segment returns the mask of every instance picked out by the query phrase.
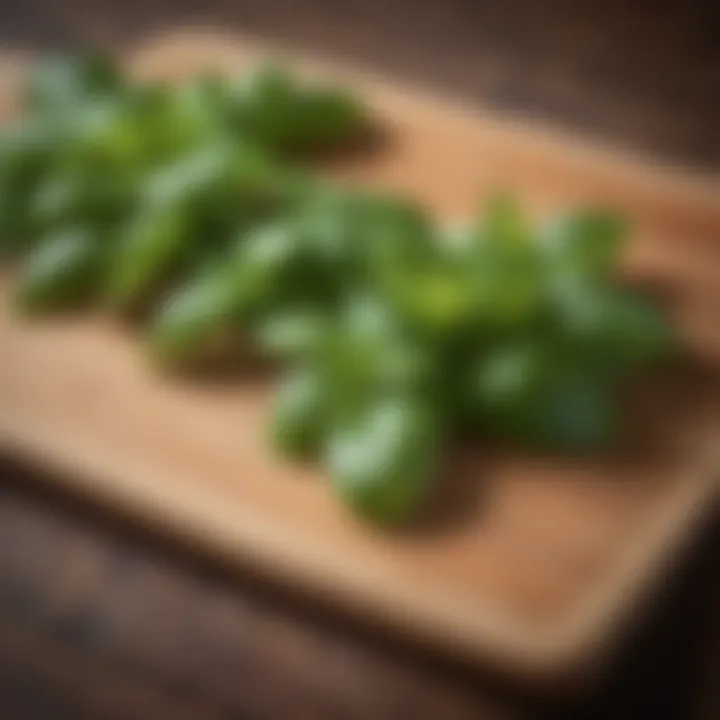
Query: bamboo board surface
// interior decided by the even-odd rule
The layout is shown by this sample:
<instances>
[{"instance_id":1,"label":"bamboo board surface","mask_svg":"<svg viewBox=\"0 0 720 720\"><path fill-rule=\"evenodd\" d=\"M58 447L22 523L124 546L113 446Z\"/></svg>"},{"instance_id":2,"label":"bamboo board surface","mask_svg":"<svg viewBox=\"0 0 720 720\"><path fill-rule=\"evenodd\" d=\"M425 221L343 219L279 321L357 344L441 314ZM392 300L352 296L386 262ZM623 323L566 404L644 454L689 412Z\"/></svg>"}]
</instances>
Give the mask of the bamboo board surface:
<instances>
[{"instance_id":1,"label":"bamboo board surface","mask_svg":"<svg viewBox=\"0 0 720 720\"><path fill-rule=\"evenodd\" d=\"M219 555L254 568L421 641L539 675L557 674L595 656L616 633L640 594L648 592L697 525L714 492L720 463L720 203L717 183L620 157L558 133L502 118L365 74L309 62L311 70L335 72L358 84L390 135L385 146L332 168L338 178L396 188L414 195L448 220L469 214L484 191L502 186L517 190L536 213L579 201L599 202L630 214L636 231L626 259L629 271L662 288L693 357L691 366L661 384L661 391L638 395L640 436L612 456L592 462L532 458L477 446L455 451L433 514L413 532L383 535L349 518L315 470L288 465L274 458L266 445L264 418L268 388L254 378L213 386L160 378L145 361L139 343L103 317L19 323L7 303L9 280L0 283L0 447L41 460L63 471L56 476L66 487L121 509ZM258 58L265 48L199 30L161 38L129 53L128 62L139 75L179 76L209 66L231 69ZM7 99L0 109L12 113L14 104ZM21 72L23 61L6 60Z\"/></svg>"}]
</instances>

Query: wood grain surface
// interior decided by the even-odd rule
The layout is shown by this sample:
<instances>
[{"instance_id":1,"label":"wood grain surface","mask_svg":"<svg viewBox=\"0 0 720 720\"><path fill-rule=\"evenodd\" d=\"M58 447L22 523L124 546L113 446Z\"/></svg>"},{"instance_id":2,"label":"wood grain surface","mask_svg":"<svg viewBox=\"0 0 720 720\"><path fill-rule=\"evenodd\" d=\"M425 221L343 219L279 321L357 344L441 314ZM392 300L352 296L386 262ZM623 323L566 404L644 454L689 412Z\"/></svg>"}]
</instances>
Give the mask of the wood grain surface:
<instances>
[{"instance_id":1,"label":"wood grain surface","mask_svg":"<svg viewBox=\"0 0 720 720\"><path fill-rule=\"evenodd\" d=\"M643 395L637 425L646 431L615 455L594 463L554 461L476 448L459 448L444 483L452 490L438 500L433 514L413 532L387 538L349 519L314 472L282 465L267 452L263 435L266 388L256 378L218 387L183 385L158 378L143 361L137 345L102 319L21 325L4 308L0 321L4 360L0 375L0 420L6 445L64 468L69 486L154 521L189 540L322 595L423 641L534 673L549 673L576 667L610 634L608 624L680 543L712 491L720 422L719 338L717 330L720 213L714 183L643 166L578 143L415 92L403 91L379 79L345 71L365 92L391 136L379 151L334 169L339 178L378 184L409 192L449 219L466 214L482 192L499 185L519 189L537 213L570 202L595 200L630 213L637 231L627 262L629 273L673 295L671 308L692 352L692 366L663 383L666 392ZM131 62L141 74L178 76L207 65L236 69L258 52L223 35L192 32L160 39L134 52Z\"/></svg>"},{"instance_id":2,"label":"wood grain surface","mask_svg":"<svg viewBox=\"0 0 720 720\"><path fill-rule=\"evenodd\" d=\"M720 525L708 526L687 564L665 584L626 641L621 657L573 697L532 698L519 693L516 685L500 686L484 666L463 669L447 665L437 655L421 653L380 633L369 633L331 616L314 602L300 603L293 594L256 583L257 579L162 540L151 529L116 521L95 507L62 493L45 472L39 474L26 464L0 460L0 717L10 720L149 720L197 718L210 720L291 718L381 720L599 720L650 717L709 720L717 717L718 624L707 624L717 616L720 582L717 571Z\"/></svg>"},{"instance_id":3,"label":"wood grain surface","mask_svg":"<svg viewBox=\"0 0 720 720\"><path fill-rule=\"evenodd\" d=\"M56 495L41 497L9 480L20 468L2 463L0 473L0 547L0 716L9 720L83 718L111 718L119 720L228 720L232 718L293 718L314 720L350 718L478 720L509 720L520 716L486 684L462 682L439 669L407 664L396 651L351 639L337 626L321 622L275 592L246 586L239 596L237 580L185 553L179 553L156 540L149 551L147 533L126 531L101 515L87 516L86 509Z\"/></svg>"}]
</instances>

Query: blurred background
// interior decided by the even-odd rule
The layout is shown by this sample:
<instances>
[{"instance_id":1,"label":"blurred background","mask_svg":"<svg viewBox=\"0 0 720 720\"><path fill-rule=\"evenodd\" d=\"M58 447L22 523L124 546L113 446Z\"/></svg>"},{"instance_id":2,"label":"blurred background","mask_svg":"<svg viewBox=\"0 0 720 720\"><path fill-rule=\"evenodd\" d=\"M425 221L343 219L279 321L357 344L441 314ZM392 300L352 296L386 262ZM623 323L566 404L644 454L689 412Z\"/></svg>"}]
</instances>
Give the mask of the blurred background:
<instances>
[{"instance_id":1,"label":"blurred background","mask_svg":"<svg viewBox=\"0 0 720 720\"><path fill-rule=\"evenodd\" d=\"M312 604L217 566L153 534L50 491L45 477L5 456L0 464L0 718L16 719L133 718L549 718L720 718L720 592L718 523L703 535L688 562L608 670L575 696L537 697L482 668L461 667L318 612ZM122 0L1 0L0 5L0 51L53 49L82 43L117 49L176 26L220 27L354 63L563 127L666 163L716 175L720 166L720 2L548 0L363 0L262 0Z\"/></svg>"},{"instance_id":2,"label":"blurred background","mask_svg":"<svg viewBox=\"0 0 720 720\"><path fill-rule=\"evenodd\" d=\"M48 47L72 43L123 44L176 25L216 27L262 36L448 89L459 94L489 101L494 105L534 115L611 138L617 143L655 152L674 162L716 169L720 160L720 104L718 97L720 10L714 0L605 2L594 0L450 0L443 2L400 0L307 0L301 4L289 0L237 1L148 0L100 1L3 0L0 42L6 45Z\"/></svg>"}]
</instances>

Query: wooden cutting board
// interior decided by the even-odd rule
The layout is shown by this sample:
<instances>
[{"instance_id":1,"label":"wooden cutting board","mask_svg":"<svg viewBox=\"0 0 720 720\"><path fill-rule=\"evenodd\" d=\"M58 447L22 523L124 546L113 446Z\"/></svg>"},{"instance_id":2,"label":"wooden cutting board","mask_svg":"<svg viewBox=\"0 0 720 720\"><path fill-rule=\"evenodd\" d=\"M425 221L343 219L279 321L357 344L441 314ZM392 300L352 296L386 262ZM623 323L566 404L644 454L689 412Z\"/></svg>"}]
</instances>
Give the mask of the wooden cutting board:
<instances>
[{"instance_id":1,"label":"wooden cutting board","mask_svg":"<svg viewBox=\"0 0 720 720\"><path fill-rule=\"evenodd\" d=\"M341 178L404 190L449 219L467 215L486 190L499 187L517 190L534 212L588 200L628 213L636 226L626 265L633 274L662 289L693 358L629 403L633 427L629 440L612 456L585 462L502 453L479 444L454 450L432 511L416 528L400 533L382 533L360 524L333 498L320 472L283 463L269 451L263 434L268 385L252 377L212 385L161 378L146 361L138 340L103 317L18 323L7 305L9 279L0 282L0 450L30 457L60 470L55 481L222 556L421 642L473 659L480 658L535 677L559 677L600 657L631 616L630 609L655 586L689 538L712 499L720 469L720 204L717 184L622 157L530 124L497 118L479 109L327 64L307 63L313 71L336 73L359 86L389 135L384 146L338 164L332 171ZM181 76L207 66L235 70L267 49L203 31L163 37L129 53L128 62L141 75ZM6 97L3 112L13 112L14 103ZM25 63L6 62L20 71Z\"/></svg>"}]
</instances>

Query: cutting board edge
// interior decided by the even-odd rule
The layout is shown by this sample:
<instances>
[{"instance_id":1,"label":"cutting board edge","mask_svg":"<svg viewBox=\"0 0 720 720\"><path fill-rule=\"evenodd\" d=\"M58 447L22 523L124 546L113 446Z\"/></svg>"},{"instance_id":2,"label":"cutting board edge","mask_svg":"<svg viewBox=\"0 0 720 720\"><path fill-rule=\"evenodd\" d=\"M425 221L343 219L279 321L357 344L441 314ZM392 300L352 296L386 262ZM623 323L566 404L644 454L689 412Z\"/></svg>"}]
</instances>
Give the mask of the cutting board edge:
<instances>
[{"instance_id":1,"label":"cutting board edge","mask_svg":"<svg viewBox=\"0 0 720 720\"><path fill-rule=\"evenodd\" d=\"M94 457L48 439L48 434L34 432L0 415L0 451L55 474L52 485L59 485L134 523L148 521L165 536L235 566L240 565L257 575L315 597L326 593L339 599L340 607L359 619L365 618L422 646L472 663L488 663L541 688L565 685L591 671L596 661L606 656L602 649L612 644L667 568L681 556L709 508L718 488L718 478L710 473L685 487L684 503L662 514L616 580L598 602L580 609L568 619L540 629L515 625L508 616L495 615L486 608L481 612L455 615L456 609L438 613L437 603L429 602L427 610L406 614L401 596L388 599L387 588L381 593L368 595L368 586L351 574L340 579L301 549L293 550L255 523L238 522L233 537L215 525L216 514L196 510L190 496L181 497L174 491L152 496L142 480L150 481L151 471L137 473L135 480L112 458ZM636 576L644 571L645 578L639 583Z\"/></svg>"}]
</instances>

